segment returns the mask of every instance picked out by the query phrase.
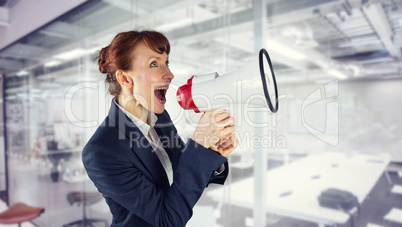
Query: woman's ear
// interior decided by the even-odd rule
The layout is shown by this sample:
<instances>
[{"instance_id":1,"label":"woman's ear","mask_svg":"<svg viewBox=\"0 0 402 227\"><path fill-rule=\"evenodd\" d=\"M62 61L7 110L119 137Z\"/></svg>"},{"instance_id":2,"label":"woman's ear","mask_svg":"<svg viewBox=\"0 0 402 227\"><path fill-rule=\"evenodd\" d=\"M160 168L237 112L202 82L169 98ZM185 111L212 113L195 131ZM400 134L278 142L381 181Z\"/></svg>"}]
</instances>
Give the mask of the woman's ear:
<instances>
[{"instance_id":1,"label":"woman's ear","mask_svg":"<svg viewBox=\"0 0 402 227\"><path fill-rule=\"evenodd\" d=\"M116 78L121 86L124 87L125 87L131 90L132 89L134 85L133 80L127 73L121 70L117 70L116 73Z\"/></svg>"}]
</instances>

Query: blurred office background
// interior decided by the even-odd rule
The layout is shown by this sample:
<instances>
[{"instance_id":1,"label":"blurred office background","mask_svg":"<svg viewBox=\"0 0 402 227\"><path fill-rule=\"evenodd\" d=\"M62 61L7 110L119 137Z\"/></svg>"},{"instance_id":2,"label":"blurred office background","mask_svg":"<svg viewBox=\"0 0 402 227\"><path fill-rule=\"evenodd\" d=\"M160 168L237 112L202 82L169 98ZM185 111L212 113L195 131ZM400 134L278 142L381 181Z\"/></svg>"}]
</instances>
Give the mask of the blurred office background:
<instances>
[{"instance_id":1,"label":"blurred office background","mask_svg":"<svg viewBox=\"0 0 402 227\"><path fill-rule=\"evenodd\" d=\"M231 111L237 120L239 148L229 156L230 174L225 186L209 185L194 210L194 215L187 226L351 226L353 220L358 220L358 226L401 226L402 188L402 70L401 57L402 35L402 1L396 0L157 0L88 0L56 1L0 0L0 67L1 83L0 180L1 212L9 206L18 202L45 207L46 212L31 222L36 226L47 227L62 226L85 217L102 219L110 224L111 214L86 174L81 161L81 150L96 128L107 114L111 100L94 59L101 48L109 43L118 32L134 29L154 29L164 33L171 42L170 66L175 78L168 94L166 107L184 140L191 136L200 115L190 111L183 111L176 102L175 94L177 87L185 83L190 76L217 72L221 75L245 65L256 57L260 48L265 47L271 56L277 81L280 100L278 113L272 115L268 109L248 109L242 105L233 106ZM317 197L326 187L336 187L357 194L362 212L353 211L353 218L339 210L319 207ZM88 193L86 206L78 199L73 199L81 194Z\"/></svg>"}]
</instances>

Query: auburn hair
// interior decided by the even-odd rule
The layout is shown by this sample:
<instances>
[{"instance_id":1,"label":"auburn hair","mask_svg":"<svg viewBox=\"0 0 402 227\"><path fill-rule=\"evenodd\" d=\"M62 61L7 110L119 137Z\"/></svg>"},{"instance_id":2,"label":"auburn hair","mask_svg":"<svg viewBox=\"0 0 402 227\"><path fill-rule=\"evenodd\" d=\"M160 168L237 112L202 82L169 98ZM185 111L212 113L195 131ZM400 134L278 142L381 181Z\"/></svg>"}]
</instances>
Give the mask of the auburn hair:
<instances>
[{"instance_id":1,"label":"auburn hair","mask_svg":"<svg viewBox=\"0 0 402 227\"><path fill-rule=\"evenodd\" d=\"M132 69L132 64L134 57L133 51L135 47L139 42L143 42L154 51L160 54L165 53L170 54L170 45L168 39L161 33L149 30L138 31L138 29L117 34L109 45L101 49L97 58L98 60L99 70L102 74L106 74L105 82L109 84L109 88L108 89L110 94L116 97L121 93L121 87L116 78L116 71L119 70L127 71Z\"/></svg>"}]
</instances>

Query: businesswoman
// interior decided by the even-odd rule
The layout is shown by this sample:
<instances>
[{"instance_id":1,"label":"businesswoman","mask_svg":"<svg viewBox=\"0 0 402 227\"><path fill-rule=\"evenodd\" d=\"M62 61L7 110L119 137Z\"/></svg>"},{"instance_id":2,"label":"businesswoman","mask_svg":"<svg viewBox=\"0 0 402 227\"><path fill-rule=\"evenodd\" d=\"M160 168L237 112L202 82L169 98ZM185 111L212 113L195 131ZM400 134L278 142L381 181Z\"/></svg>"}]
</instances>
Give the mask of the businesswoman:
<instances>
[{"instance_id":1,"label":"businesswoman","mask_svg":"<svg viewBox=\"0 0 402 227\"><path fill-rule=\"evenodd\" d=\"M201 117L193 135L186 144L181 140L164 106L166 102L166 92L174 77L169 68L169 58L170 46L166 36L154 31L129 31L118 34L111 43L100 51L98 62L100 72L106 75L106 81L109 85L109 91L114 97L108 115L88 142L83 151L83 162L89 177L104 197L113 216L112 227L149 226L184 226L192 215L192 209L209 183L223 184L228 174L227 156L237 147L237 141L234 135L235 127L233 118L228 112L219 109L207 112Z\"/></svg>"}]
</instances>

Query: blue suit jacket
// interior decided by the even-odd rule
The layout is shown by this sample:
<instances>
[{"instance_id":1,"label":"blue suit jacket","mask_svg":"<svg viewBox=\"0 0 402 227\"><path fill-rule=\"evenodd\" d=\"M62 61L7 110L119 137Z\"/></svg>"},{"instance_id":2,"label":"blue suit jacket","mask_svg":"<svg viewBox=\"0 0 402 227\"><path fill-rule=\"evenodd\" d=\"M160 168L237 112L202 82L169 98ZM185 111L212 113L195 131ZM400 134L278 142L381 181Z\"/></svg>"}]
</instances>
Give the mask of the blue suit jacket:
<instances>
[{"instance_id":1,"label":"blue suit jacket","mask_svg":"<svg viewBox=\"0 0 402 227\"><path fill-rule=\"evenodd\" d=\"M192 209L202 194L203 190L210 182L223 184L228 173L227 159L211 149L206 148L189 139L188 143L184 144L166 111L159 115L155 128L171 161L174 174L172 186L169 183L164 168L147 140L131 120L113 102L107 117L88 142L83 151L83 162L88 175L98 189L103 194L113 216L113 222L111 226L122 226L126 227L135 226L145 227L150 226L184 226L192 215ZM225 162L225 172L217 176L213 174Z\"/></svg>"}]
</instances>

